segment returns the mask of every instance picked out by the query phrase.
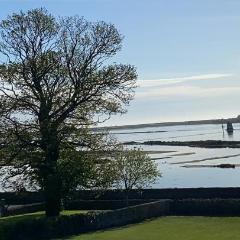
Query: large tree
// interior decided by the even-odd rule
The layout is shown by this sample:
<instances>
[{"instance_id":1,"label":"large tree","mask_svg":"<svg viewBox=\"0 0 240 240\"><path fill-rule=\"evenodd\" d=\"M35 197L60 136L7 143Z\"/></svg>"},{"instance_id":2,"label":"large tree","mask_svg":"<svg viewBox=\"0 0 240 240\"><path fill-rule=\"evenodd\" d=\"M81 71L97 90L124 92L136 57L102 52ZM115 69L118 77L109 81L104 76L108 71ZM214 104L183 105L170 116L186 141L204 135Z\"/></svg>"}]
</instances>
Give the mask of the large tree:
<instances>
[{"instance_id":1,"label":"large tree","mask_svg":"<svg viewBox=\"0 0 240 240\"><path fill-rule=\"evenodd\" d=\"M15 13L0 23L0 57L2 61L0 68L0 134L1 166L10 166L16 172L23 175L27 173L37 182L45 193L46 203L46 216L55 216L59 215L63 184L61 174L63 159L70 162L76 150L82 149L86 150L92 147L92 133L86 130L89 126L109 118L112 114L125 112L124 106L132 99L136 76L135 68L130 65L111 63L110 58L114 56L121 48L122 37L113 25L102 22L90 22L78 17L55 18L44 9L34 9L27 12Z\"/></svg>"}]
</instances>

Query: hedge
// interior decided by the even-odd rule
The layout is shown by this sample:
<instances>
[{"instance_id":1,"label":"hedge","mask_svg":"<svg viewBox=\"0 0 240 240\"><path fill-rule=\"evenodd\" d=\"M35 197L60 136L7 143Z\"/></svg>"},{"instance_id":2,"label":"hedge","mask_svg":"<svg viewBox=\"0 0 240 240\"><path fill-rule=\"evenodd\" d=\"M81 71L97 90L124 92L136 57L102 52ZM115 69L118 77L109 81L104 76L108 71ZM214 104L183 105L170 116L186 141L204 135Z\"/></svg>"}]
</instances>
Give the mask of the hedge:
<instances>
[{"instance_id":1,"label":"hedge","mask_svg":"<svg viewBox=\"0 0 240 240\"><path fill-rule=\"evenodd\" d=\"M157 200L162 199L213 199L217 198L228 199L240 199L240 188L235 188L184 188L154 189L132 190L129 194L129 199L141 199L146 200L153 199ZM120 190L94 191L89 190L81 190L75 192L74 197L73 195L72 200L125 200L125 193ZM43 202L44 200L44 196L42 192L22 192L18 193L10 192L0 193L0 199L5 199L7 204L29 204Z\"/></svg>"},{"instance_id":2,"label":"hedge","mask_svg":"<svg viewBox=\"0 0 240 240\"><path fill-rule=\"evenodd\" d=\"M225 199L240 199L240 188L235 187L229 187L227 188L183 188L149 189L144 189L140 190L134 189L129 192L129 199L153 199L157 200L162 199L214 199L218 198ZM101 192L99 191L86 190L82 190L75 193L75 199L88 200L122 200L126 198L124 191L118 190L109 190Z\"/></svg>"},{"instance_id":3,"label":"hedge","mask_svg":"<svg viewBox=\"0 0 240 240\"><path fill-rule=\"evenodd\" d=\"M170 210L171 208L171 215L180 215L187 216L187 215L196 216L240 216L240 199L187 199L183 200L179 200L171 201Z\"/></svg>"},{"instance_id":4,"label":"hedge","mask_svg":"<svg viewBox=\"0 0 240 240\"><path fill-rule=\"evenodd\" d=\"M168 214L169 210L169 201L161 201L139 205L137 206L120 209L114 211L100 212L91 212L87 214L81 215L80 214L67 216L62 216L55 218L47 218L29 219L22 221L5 223L1 223L0 232L0 240L39 240L63 237L65 236L83 233L111 227L122 226L127 224L139 222L145 219L154 217L161 216Z\"/></svg>"},{"instance_id":5,"label":"hedge","mask_svg":"<svg viewBox=\"0 0 240 240\"><path fill-rule=\"evenodd\" d=\"M163 216L174 215L191 215L214 216L240 216L240 199L187 199L185 200L162 200L150 203L143 204L126 208L118 209L113 211L97 212L92 212L83 215L77 214L79 215L62 216L55 218L45 218L29 219L22 221L14 222L1 222L0 233L0 240L39 240L63 237L65 236L103 229L113 227L122 226L127 224L139 222L146 219Z\"/></svg>"},{"instance_id":6,"label":"hedge","mask_svg":"<svg viewBox=\"0 0 240 240\"><path fill-rule=\"evenodd\" d=\"M0 199L4 199L7 205L15 205L30 204L42 202L44 201L44 196L42 192L0 192Z\"/></svg>"},{"instance_id":7,"label":"hedge","mask_svg":"<svg viewBox=\"0 0 240 240\"><path fill-rule=\"evenodd\" d=\"M19 205L15 205L8 207L4 215L5 216L7 216L21 214L31 213L39 211L44 211L45 207L45 204L43 203L34 203L36 204Z\"/></svg>"}]
</instances>

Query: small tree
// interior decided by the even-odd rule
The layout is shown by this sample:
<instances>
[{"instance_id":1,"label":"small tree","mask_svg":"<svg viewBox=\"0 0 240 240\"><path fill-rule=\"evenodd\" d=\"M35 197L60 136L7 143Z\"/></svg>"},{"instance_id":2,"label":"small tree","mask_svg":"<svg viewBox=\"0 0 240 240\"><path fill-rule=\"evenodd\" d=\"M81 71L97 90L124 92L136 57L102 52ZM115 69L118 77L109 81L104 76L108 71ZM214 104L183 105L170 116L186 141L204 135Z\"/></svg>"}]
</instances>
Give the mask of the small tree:
<instances>
[{"instance_id":1,"label":"small tree","mask_svg":"<svg viewBox=\"0 0 240 240\"><path fill-rule=\"evenodd\" d=\"M161 176L156 163L150 159L151 158L140 149L125 150L123 149L117 153L115 159L115 168L116 184L119 189L124 189L126 196L126 201L128 206L129 191L135 188L140 189L148 186L152 183L154 183L157 178Z\"/></svg>"}]
</instances>

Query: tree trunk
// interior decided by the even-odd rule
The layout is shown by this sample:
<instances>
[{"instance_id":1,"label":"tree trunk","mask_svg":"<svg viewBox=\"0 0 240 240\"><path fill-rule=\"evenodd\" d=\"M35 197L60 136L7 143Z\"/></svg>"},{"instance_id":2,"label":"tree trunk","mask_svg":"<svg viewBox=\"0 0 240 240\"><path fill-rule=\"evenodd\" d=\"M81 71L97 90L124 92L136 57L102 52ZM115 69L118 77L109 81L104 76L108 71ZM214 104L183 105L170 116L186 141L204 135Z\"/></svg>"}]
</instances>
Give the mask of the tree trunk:
<instances>
[{"instance_id":1,"label":"tree trunk","mask_svg":"<svg viewBox=\"0 0 240 240\"><path fill-rule=\"evenodd\" d=\"M61 183L57 174L57 173L47 176L49 177L46 179L45 188L45 208L46 216L49 217L59 216L61 209Z\"/></svg>"},{"instance_id":2,"label":"tree trunk","mask_svg":"<svg viewBox=\"0 0 240 240\"><path fill-rule=\"evenodd\" d=\"M126 199L125 197L126 203L126 207L130 206L129 205L129 190L125 190L125 195Z\"/></svg>"},{"instance_id":3,"label":"tree trunk","mask_svg":"<svg viewBox=\"0 0 240 240\"><path fill-rule=\"evenodd\" d=\"M61 209L61 199L62 189L61 176L59 176L57 164L59 157L59 146L58 135L56 129L51 126L52 125L47 122L44 123L46 124L42 124L42 148L45 154L45 158L44 163L40 172L40 174L43 180L43 187L45 195L45 209L47 217L52 217L59 216Z\"/></svg>"},{"instance_id":4,"label":"tree trunk","mask_svg":"<svg viewBox=\"0 0 240 240\"><path fill-rule=\"evenodd\" d=\"M62 187L61 178L59 175L57 167L57 162L59 157L59 153L57 145L49 143L49 147L47 152L46 153L46 157L45 162L46 166L46 170L44 174L44 186L46 210L46 216L51 217L55 216L59 216L61 209L61 195ZM55 147L50 147L53 146Z\"/></svg>"}]
</instances>

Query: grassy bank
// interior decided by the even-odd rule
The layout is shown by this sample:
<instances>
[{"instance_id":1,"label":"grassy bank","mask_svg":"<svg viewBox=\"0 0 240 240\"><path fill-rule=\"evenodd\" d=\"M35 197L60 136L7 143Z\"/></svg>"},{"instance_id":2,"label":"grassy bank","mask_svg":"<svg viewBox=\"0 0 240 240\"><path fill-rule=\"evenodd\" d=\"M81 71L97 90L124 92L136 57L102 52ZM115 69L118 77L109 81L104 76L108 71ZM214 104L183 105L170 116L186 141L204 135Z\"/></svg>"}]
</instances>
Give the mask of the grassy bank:
<instances>
[{"instance_id":1,"label":"grassy bank","mask_svg":"<svg viewBox=\"0 0 240 240\"><path fill-rule=\"evenodd\" d=\"M187 240L235 240L239 239L240 233L240 217L164 217L154 220L150 221L146 221L140 224L130 225L126 227L103 231L99 231L94 233L86 234L81 235L69 238L63 238L66 240L135 240L178 240L180 239Z\"/></svg>"},{"instance_id":2,"label":"grassy bank","mask_svg":"<svg viewBox=\"0 0 240 240\"><path fill-rule=\"evenodd\" d=\"M41 211L41 212L30 213L26 214L16 215L5 217L0 218L0 227L1 229L1 224L6 224L16 222L23 221L31 219L36 219L45 217L45 213ZM87 212L88 211L72 210L67 210L69 211L65 211L61 212L61 215L66 215L79 214L83 214Z\"/></svg>"}]
</instances>

